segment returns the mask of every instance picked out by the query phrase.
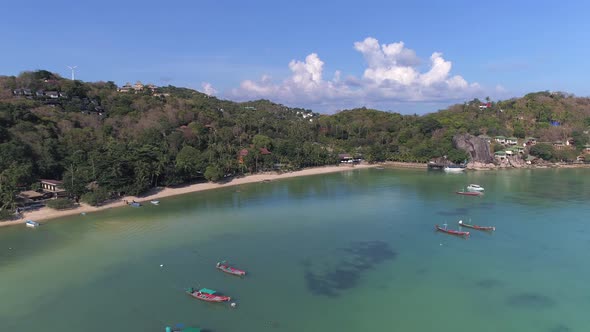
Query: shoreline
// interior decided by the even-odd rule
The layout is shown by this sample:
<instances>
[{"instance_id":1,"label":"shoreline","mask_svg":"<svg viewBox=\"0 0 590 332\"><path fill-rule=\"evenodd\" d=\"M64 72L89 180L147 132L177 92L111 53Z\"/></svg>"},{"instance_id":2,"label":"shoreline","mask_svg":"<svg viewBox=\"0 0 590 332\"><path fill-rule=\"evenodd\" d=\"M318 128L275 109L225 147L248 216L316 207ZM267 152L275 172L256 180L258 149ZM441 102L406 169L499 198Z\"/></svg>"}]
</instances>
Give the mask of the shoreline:
<instances>
[{"instance_id":1,"label":"shoreline","mask_svg":"<svg viewBox=\"0 0 590 332\"><path fill-rule=\"evenodd\" d=\"M64 210L55 210L46 206L34 211L24 212L19 219L0 222L0 228L15 225L24 224L26 220L41 221L46 221L84 213L90 213L98 211L126 206L125 201L131 202L148 203L152 200L157 200L168 197L244 184L277 180L289 178L340 172L357 169L378 168L382 167L400 169L427 169L427 163L397 162L388 161L374 164L338 165L308 168L296 171L284 173L269 172L253 174L231 179L230 181L220 183L208 182L187 185L175 188L167 187L154 188L143 196L126 196L111 200L100 206L96 207L83 203L73 208ZM469 168L470 171L493 171L513 169L548 169L571 168L590 168L590 164L549 164L545 165L527 165L523 167L479 167Z\"/></svg>"},{"instance_id":2,"label":"shoreline","mask_svg":"<svg viewBox=\"0 0 590 332\"><path fill-rule=\"evenodd\" d=\"M112 208L123 207L127 205L124 201L144 203L150 204L149 201L174 196L203 191L245 184L270 181L304 176L317 175L378 167L381 164L358 164L353 166L345 165L328 166L308 168L296 171L285 173L280 173L273 172L253 174L238 178L234 178L227 182L219 183L207 182L188 185L176 188L165 187L161 188L155 188L143 196L125 196L96 207L83 203L74 208L63 210L55 210L46 206L34 211L24 212L21 218L14 220L0 222L0 227L3 227L24 224L26 220L41 221L49 221L60 218L85 213L90 213Z\"/></svg>"}]
</instances>

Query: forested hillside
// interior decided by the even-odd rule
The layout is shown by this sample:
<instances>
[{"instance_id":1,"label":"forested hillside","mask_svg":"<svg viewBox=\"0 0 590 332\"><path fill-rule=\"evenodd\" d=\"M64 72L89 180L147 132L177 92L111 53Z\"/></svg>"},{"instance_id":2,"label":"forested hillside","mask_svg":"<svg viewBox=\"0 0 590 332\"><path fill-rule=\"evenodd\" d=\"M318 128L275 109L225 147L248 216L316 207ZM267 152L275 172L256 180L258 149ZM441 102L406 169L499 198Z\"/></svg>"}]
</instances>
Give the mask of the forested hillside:
<instances>
[{"instance_id":1,"label":"forested hillside","mask_svg":"<svg viewBox=\"0 0 590 332\"><path fill-rule=\"evenodd\" d=\"M286 107L266 100L238 103L211 97L193 90L168 86L117 87L113 82L84 82L65 79L43 70L0 77L0 206L5 213L15 207L14 195L17 190L34 188L39 179L61 179L71 197L105 198L113 194L139 194L155 186L181 184L200 178L216 181L226 176L275 169L287 170L338 163L338 154L345 153L361 156L369 162L387 160L423 162L444 155L457 163L466 159L466 153L451 146L453 134L462 133L514 136L521 138L535 136L540 141L564 140L572 137L578 147L588 142L587 130L590 125L590 99L549 92L531 93L522 98L488 103L484 109L479 99L422 116L398 114L363 108L343 111L333 115L316 114L309 110Z\"/></svg>"}]
</instances>

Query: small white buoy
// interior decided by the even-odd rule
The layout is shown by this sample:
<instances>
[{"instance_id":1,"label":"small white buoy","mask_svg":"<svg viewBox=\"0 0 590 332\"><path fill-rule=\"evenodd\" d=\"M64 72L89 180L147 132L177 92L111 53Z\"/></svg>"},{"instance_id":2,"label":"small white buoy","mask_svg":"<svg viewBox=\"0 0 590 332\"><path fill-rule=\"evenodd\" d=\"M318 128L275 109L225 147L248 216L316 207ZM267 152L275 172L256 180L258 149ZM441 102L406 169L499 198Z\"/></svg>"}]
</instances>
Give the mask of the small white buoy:
<instances>
[{"instance_id":1,"label":"small white buoy","mask_svg":"<svg viewBox=\"0 0 590 332\"><path fill-rule=\"evenodd\" d=\"M235 308L236 307L236 303L234 302L229 305L233 308Z\"/></svg>"},{"instance_id":2,"label":"small white buoy","mask_svg":"<svg viewBox=\"0 0 590 332\"><path fill-rule=\"evenodd\" d=\"M163 267L165 265L161 264L160 263L160 267Z\"/></svg>"}]
</instances>

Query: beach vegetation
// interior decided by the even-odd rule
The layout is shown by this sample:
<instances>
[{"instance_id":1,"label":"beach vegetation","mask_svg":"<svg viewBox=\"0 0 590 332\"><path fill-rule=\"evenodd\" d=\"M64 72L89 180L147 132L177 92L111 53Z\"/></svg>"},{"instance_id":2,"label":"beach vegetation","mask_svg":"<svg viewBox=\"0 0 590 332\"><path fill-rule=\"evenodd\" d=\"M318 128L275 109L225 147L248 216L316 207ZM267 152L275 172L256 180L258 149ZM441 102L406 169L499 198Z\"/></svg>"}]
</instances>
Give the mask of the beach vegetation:
<instances>
[{"instance_id":1,"label":"beach vegetation","mask_svg":"<svg viewBox=\"0 0 590 332\"><path fill-rule=\"evenodd\" d=\"M80 200L83 202L88 204L92 206L99 206L104 202L112 196L110 194L106 189L102 188L96 188L98 189L87 192L82 195Z\"/></svg>"},{"instance_id":2,"label":"beach vegetation","mask_svg":"<svg viewBox=\"0 0 590 332\"><path fill-rule=\"evenodd\" d=\"M545 143L539 143L530 148L529 153L532 155L545 160L553 160L553 159L555 155L555 151L552 145Z\"/></svg>"},{"instance_id":3,"label":"beach vegetation","mask_svg":"<svg viewBox=\"0 0 590 332\"><path fill-rule=\"evenodd\" d=\"M46 205L49 207L53 209L60 210L69 209L74 207L75 206L74 202L70 199L64 198L59 198L55 199L47 200Z\"/></svg>"},{"instance_id":4,"label":"beach vegetation","mask_svg":"<svg viewBox=\"0 0 590 332\"><path fill-rule=\"evenodd\" d=\"M339 111L333 114L320 114L307 109L285 106L264 99L240 103L216 98L191 89L165 86L134 92L123 92L112 82L88 82L67 80L45 70L22 72L16 76L0 76L0 207L13 209L19 188L32 189L32 184L42 179L59 179L71 198L85 197L88 202L97 202L105 196L94 190L99 187L107 193L137 195L159 186L180 185L205 178L210 181L220 181L227 175L242 175L272 170L295 170L307 167L339 164L338 154L346 153L370 162L390 161L423 162L445 156L456 163L470 159L468 155L453 146L453 136L466 133L474 135L536 137L538 142L551 142L573 138L577 151L590 139L585 133L590 125L590 99L543 91L508 100L492 101L483 109L481 100L475 99L424 115L387 112L364 107ZM557 153L549 146L531 146L531 154L546 160L571 159L569 155ZM504 147L493 144L494 152ZM90 183L96 184L97 188L89 188Z\"/></svg>"}]
</instances>

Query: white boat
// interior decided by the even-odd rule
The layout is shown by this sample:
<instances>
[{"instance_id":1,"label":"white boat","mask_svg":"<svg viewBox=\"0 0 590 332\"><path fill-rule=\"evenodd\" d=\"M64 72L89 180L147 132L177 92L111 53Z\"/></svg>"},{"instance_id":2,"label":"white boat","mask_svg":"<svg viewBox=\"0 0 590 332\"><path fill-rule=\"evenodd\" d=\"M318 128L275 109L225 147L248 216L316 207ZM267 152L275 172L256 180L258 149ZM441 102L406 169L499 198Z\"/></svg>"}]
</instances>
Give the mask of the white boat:
<instances>
[{"instance_id":1,"label":"white boat","mask_svg":"<svg viewBox=\"0 0 590 332\"><path fill-rule=\"evenodd\" d=\"M465 169L465 167L457 166L448 166L444 167L444 169L445 172L454 173L459 173L464 171Z\"/></svg>"},{"instance_id":2,"label":"white boat","mask_svg":"<svg viewBox=\"0 0 590 332\"><path fill-rule=\"evenodd\" d=\"M35 228L39 226L40 224L37 222L31 220L27 220L25 224L27 226L25 227Z\"/></svg>"},{"instance_id":3,"label":"white boat","mask_svg":"<svg viewBox=\"0 0 590 332\"><path fill-rule=\"evenodd\" d=\"M159 200L153 200L149 202L154 205L158 205L159 204Z\"/></svg>"},{"instance_id":4,"label":"white boat","mask_svg":"<svg viewBox=\"0 0 590 332\"><path fill-rule=\"evenodd\" d=\"M470 191L484 191L484 188L479 185L475 184L470 184L467 186L467 190Z\"/></svg>"}]
</instances>

